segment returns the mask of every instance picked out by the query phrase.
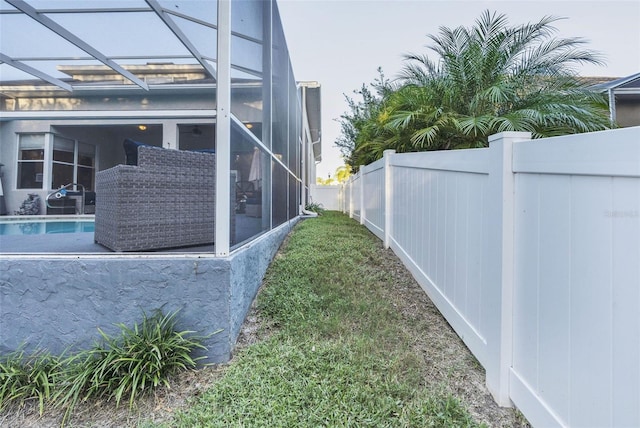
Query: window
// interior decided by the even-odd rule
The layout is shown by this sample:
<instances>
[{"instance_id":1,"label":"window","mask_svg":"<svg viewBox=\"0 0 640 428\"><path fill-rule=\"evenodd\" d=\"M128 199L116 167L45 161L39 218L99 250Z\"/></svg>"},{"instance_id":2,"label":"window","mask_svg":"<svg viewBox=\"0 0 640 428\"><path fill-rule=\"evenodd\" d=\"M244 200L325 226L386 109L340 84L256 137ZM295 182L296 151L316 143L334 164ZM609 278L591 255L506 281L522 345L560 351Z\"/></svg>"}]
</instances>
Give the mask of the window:
<instances>
[{"instance_id":1,"label":"window","mask_svg":"<svg viewBox=\"0 0 640 428\"><path fill-rule=\"evenodd\" d=\"M42 189L43 185L44 154L45 142L45 134L21 134L19 140L17 179L17 189Z\"/></svg>"},{"instance_id":2,"label":"window","mask_svg":"<svg viewBox=\"0 0 640 428\"><path fill-rule=\"evenodd\" d=\"M51 189L57 189L67 184L75 182L74 177L75 142L55 135L53 143L53 157Z\"/></svg>"},{"instance_id":3,"label":"window","mask_svg":"<svg viewBox=\"0 0 640 428\"><path fill-rule=\"evenodd\" d=\"M19 137L17 189L43 189L44 183L50 183L49 189L56 189L71 183L82 184L87 191L93 190L94 184L96 150L95 146L60 136L48 134L21 134ZM45 168L45 160L50 167Z\"/></svg>"},{"instance_id":4,"label":"window","mask_svg":"<svg viewBox=\"0 0 640 428\"><path fill-rule=\"evenodd\" d=\"M86 190L94 190L95 164L95 146L84 143L78 143L78 154L77 167L76 182L83 185Z\"/></svg>"},{"instance_id":5,"label":"window","mask_svg":"<svg viewBox=\"0 0 640 428\"><path fill-rule=\"evenodd\" d=\"M53 143L52 172L51 189L57 189L71 183L75 183L83 185L86 190L92 190L94 182L95 150L94 146L59 136L54 136Z\"/></svg>"}]
</instances>

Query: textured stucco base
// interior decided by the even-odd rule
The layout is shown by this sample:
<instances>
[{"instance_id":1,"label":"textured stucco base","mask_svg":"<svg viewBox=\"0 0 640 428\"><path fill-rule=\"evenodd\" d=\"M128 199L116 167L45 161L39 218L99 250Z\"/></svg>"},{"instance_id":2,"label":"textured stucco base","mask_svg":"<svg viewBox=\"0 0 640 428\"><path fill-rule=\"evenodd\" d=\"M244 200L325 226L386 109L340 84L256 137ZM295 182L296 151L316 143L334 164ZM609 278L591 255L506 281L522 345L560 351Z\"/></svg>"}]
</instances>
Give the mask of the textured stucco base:
<instances>
[{"instance_id":1,"label":"textured stucco base","mask_svg":"<svg viewBox=\"0 0 640 428\"><path fill-rule=\"evenodd\" d=\"M179 310L178 325L179 330L193 330L204 335L221 330L207 339L204 344L208 349L204 362L224 362L229 360L244 320L261 284L264 273L280 245L298 219L294 220L262 236L225 258L218 258L205 254L119 255L111 254L107 257L96 255L37 256L33 255L7 256L0 265L0 353L4 354L22 347L27 352L43 348L56 355L64 351L87 348L100 338L98 328L109 334L119 332L116 323L130 325L141 320L143 311L149 314L160 307L166 312Z\"/></svg>"}]
</instances>

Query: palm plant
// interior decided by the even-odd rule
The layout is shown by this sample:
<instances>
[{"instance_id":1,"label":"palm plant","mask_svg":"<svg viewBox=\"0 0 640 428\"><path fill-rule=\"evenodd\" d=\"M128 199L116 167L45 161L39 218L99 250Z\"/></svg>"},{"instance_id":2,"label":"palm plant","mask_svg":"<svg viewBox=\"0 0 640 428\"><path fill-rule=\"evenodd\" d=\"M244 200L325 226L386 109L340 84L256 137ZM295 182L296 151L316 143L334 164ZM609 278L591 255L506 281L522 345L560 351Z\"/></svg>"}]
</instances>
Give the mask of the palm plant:
<instances>
[{"instance_id":1,"label":"palm plant","mask_svg":"<svg viewBox=\"0 0 640 428\"><path fill-rule=\"evenodd\" d=\"M352 169L350 165L342 165L335 170L335 175L334 173L335 178L338 183L343 183L347 181L351 175L352 171Z\"/></svg>"},{"instance_id":2,"label":"palm plant","mask_svg":"<svg viewBox=\"0 0 640 428\"><path fill-rule=\"evenodd\" d=\"M528 131L536 138L607 129L610 125L606 100L602 95L591 91L577 78L573 67L582 63L602 64L599 54L582 48L586 42L579 38L552 38L556 29L551 25L560 18L545 17L536 23L509 28L506 16L485 11L472 28L460 27L453 29L441 27L439 35L428 35L433 43L430 47L438 56L437 63L425 55L405 55L406 64L402 72L399 89L388 95L378 118L378 134L368 140L368 146L381 155L383 149L392 148L401 151L432 150L486 146L490 134L506 131Z\"/></svg>"}]
</instances>

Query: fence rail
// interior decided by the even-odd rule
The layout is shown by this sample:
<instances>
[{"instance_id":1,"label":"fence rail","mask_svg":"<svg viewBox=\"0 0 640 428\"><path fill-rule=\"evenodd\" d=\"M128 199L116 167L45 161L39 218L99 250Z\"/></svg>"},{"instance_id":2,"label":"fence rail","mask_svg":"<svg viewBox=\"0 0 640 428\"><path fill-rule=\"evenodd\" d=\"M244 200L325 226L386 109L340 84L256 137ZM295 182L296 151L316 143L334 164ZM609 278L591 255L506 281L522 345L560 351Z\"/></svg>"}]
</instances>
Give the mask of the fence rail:
<instances>
[{"instance_id":1,"label":"fence rail","mask_svg":"<svg viewBox=\"0 0 640 428\"><path fill-rule=\"evenodd\" d=\"M640 127L535 140L526 133L504 133L491 136L489 148L453 151L398 154L388 150L381 160L364 167L341 188L340 208L358 220L394 250L486 370L486 384L500 406L514 403L534 426L640 426L640 196Z\"/></svg>"}]
</instances>

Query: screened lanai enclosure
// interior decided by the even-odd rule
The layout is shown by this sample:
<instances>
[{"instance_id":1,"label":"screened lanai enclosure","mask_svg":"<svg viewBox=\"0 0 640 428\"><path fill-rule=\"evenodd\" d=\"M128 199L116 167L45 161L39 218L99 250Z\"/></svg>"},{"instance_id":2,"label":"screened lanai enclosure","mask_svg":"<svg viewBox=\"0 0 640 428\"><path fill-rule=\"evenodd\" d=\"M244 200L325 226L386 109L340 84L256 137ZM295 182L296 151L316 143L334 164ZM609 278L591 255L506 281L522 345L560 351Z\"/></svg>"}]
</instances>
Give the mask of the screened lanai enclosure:
<instances>
[{"instance_id":1,"label":"screened lanai enclosure","mask_svg":"<svg viewBox=\"0 0 640 428\"><path fill-rule=\"evenodd\" d=\"M299 215L306 199L308 183L315 181L315 162L320 160L320 129L319 85L313 82L299 83L295 81L276 2L259 0L225 1L99 0L1 0L0 5L1 32L0 61L0 162L4 165L2 182L7 213L13 213L29 194L38 194L42 202L40 214L62 213L48 205L51 193L65 186L69 192L95 192L98 172L126 163L124 140L165 148L215 153L215 204L210 207L215 218L215 253L222 257L243 243ZM152 189L156 202L164 198L163 190ZM95 208L85 205L75 213L92 213ZM197 188L190 184L191 197L199 198Z\"/></svg>"},{"instance_id":2,"label":"screened lanai enclosure","mask_svg":"<svg viewBox=\"0 0 640 428\"><path fill-rule=\"evenodd\" d=\"M0 235L3 223L66 218L95 219L95 232L29 235L35 226L28 224L24 235L0 236L0 354L21 348L27 351L44 348L54 353L86 346L96 340L96 327L111 333L116 323L131 324L139 320L142 312L180 310L180 327L206 334L207 362L228 361L243 322L267 268L283 239L304 213L308 186L315 181L315 163L320 161L320 84L295 80L276 1L263 0L0 0Z\"/></svg>"}]
</instances>

